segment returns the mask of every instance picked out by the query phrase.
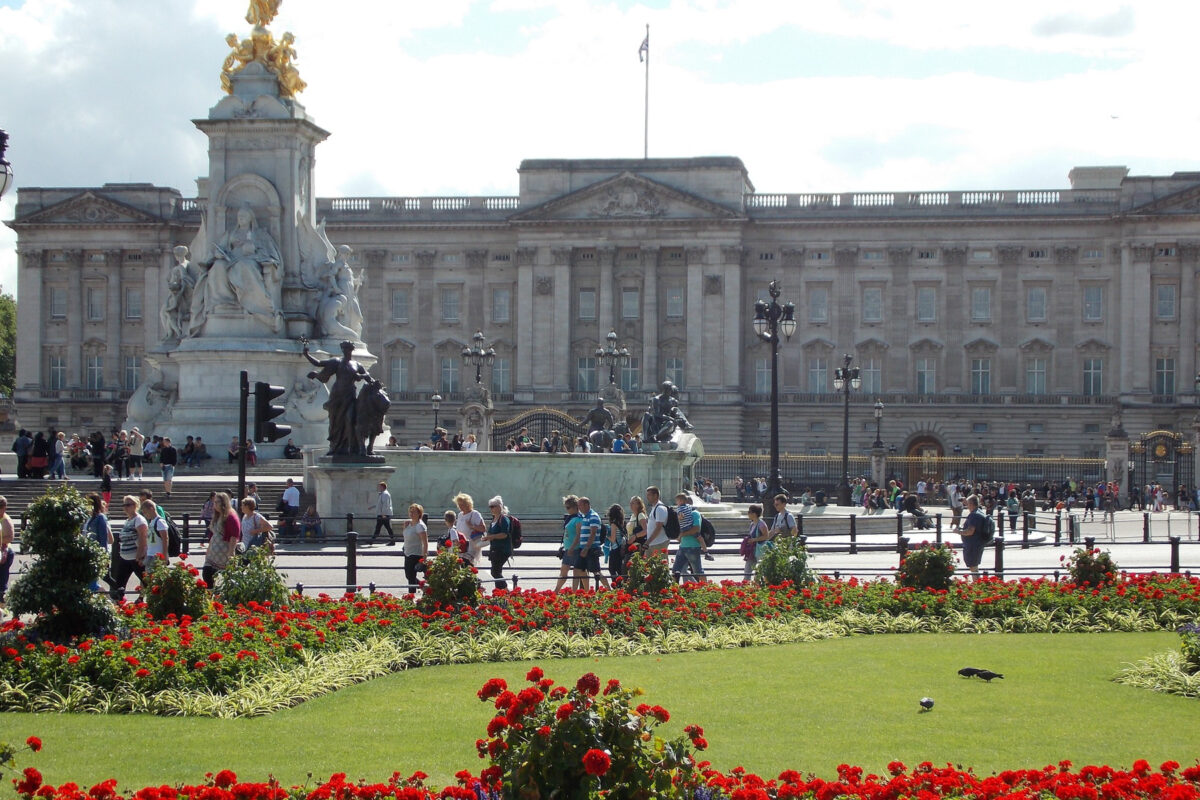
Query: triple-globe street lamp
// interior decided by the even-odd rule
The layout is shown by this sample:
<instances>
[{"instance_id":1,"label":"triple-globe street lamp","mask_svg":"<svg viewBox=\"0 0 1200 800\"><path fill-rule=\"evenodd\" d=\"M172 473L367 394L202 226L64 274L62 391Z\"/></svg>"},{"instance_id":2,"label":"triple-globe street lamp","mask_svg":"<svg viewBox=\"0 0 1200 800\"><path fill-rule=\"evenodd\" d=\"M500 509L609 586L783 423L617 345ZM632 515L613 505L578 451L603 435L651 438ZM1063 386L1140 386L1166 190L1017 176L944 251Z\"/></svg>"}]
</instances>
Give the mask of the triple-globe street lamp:
<instances>
[{"instance_id":1,"label":"triple-globe street lamp","mask_svg":"<svg viewBox=\"0 0 1200 800\"><path fill-rule=\"evenodd\" d=\"M881 424L884 408L882 401L877 399L874 409L874 417L876 424L876 436L872 446L875 450L884 447L881 438Z\"/></svg>"},{"instance_id":2,"label":"triple-globe street lamp","mask_svg":"<svg viewBox=\"0 0 1200 800\"><path fill-rule=\"evenodd\" d=\"M10 164L6 159L5 155L7 147L8 135L4 130L0 130L0 197L3 196L11 185L13 180L13 172Z\"/></svg>"},{"instance_id":3,"label":"triple-globe street lamp","mask_svg":"<svg viewBox=\"0 0 1200 800\"><path fill-rule=\"evenodd\" d=\"M843 393L844 406L842 456L842 479L838 489L838 505L846 506L850 505L851 495L851 489L849 484L848 457L849 398L851 389L858 390L861 386L860 370L856 367L851 367L853 357L849 354L845 354L843 365L836 370L833 383L835 390ZM883 405L879 404L877 419L881 419Z\"/></svg>"},{"instance_id":4,"label":"triple-globe street lamp","mask_svg":"<svg viewBox=\"0 0 1200 800\"><path fill-rule=\"evenodd\" d=\"M796 332L795 305L789 301L781 305L778 301L781 293L778 280L773 280L769 285L770 302L759 300L755 303L754 331L757 336L771 345L771 400L770 423L770 475L768 487L769 496L785 493L779 460L779 381L778 377L780 332L786 340Z\"/></svg>"},{"instance_id":5,"label":"triple-globe street lamp","mask_svg":"<svg viewBox=\"0 0 1200 800\"><path fill-rule=\"evenodd\" d=\"M618 343L618 336L615 330L611 330L606 336L606 343L596 349L595 354L599 365L609 367L609 384L616 384L616 369L618 365L623 367L629 364L631 356L629 350Z\"/></svg>"},{"instance_id":6,"label":"triple-globe street lamp","mask_svg":"<svg viewBox=\"0 0 1200 800\"><path fill-rule=\"evenodd\" d=\"M439 409L444 397L436 393L430 398L435 417L435 422L434 426L435 432L439 425Z\"/></svg>"},{"instance_id":7,"label":"triple-globe street lamp","mask_svg":"<svg viewBox=\"0 0 1200 800\"><path fill-rule=\"evenodd\" d=\"M481 369L484 364L491 366L495 363L496 355L494 348L486 342L485 338L481 331L477 330L472 338L472 345L463 347L461 353L463 364L475 366L475 384L481 384Z\"/></svg>"}]
</instances>

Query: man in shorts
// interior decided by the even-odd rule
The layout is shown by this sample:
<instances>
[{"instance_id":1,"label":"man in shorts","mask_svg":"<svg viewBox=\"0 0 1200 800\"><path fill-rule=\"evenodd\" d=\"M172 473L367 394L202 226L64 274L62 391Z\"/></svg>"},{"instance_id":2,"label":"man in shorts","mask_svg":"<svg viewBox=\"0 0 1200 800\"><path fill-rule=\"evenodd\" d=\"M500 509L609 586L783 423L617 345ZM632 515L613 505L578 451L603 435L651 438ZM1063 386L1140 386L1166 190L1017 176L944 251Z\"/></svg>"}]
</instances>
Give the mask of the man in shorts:
<instances>
[{"instance_id":1,"label":"man in shorts","mask_svg":"<svg viewBox=\"0 0 1200 800\"><path fill-rule=\"evenodd\" d=\"M129 453L127 459L127 464L129 475L139 481L143 480L143 462L145 443L145 437L140 431L138 427L134 425L129 436Z\"/></svg>"},{"instance_id":2,"label":"man in shorts","mask_svg":"<svg viewBox=\"0 0 1200 800\"><path fill-rule=\"evenodd\" d=\"M665 557L671 541L666 531L666 524L668 515L667 508L661 501L660 491L657 486L649 486L646 491L646 506L649 510L646 525L647 529L645 551L649 554L656 554Z\"/></svg>"},{"instance_id":3,"label":"man in shorts","mask_svg":"<svg viewBox=\"0 0 1200 800\"><path fill-rule=\"evenodd\" d=\"M582 518L579 534L581 544L580 553L580 569L585 573L583 589L586 588L587 574L593 575L598 587L601 583L606 589L611 588L608 579L603 573L600 560L601 546L603 538L601 534L602 524L599 516L591 507L589 497L578 497L579 512Z\"/></svg>"},{"instance_id":4,"label":"man in shorts","mask_svg":"<svg viewBox=\"0 0 1200 800\"><path fill-rule=\"evenodd\" d=\"M170 498L175 470L178 463L178 450L172 445L170 437L164 437L162 446L159 451L159 455L163 482L163 486L166 497Z\"/></svg>"}]
</instances>

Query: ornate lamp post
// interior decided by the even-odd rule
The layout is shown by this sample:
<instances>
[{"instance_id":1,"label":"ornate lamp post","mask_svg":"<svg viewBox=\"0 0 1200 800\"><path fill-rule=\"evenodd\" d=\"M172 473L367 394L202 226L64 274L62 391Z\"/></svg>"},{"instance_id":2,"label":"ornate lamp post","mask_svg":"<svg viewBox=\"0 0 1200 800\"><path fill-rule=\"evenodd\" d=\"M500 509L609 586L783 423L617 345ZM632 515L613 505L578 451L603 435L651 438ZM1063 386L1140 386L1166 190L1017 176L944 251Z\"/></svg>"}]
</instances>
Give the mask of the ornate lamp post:
<instances>
[{"instance_id":1,"label":"ornate lamp post","mask_svg":"<svg viewBox=\"0 0 1200 800\"><path fill-rule=\"evenodd\" d=\"M475 384L481 384L481 368L486 363L489 367L494 364L496 356L495 350L486 342L483 333L477 330L472 338L472 346L463 348L461 352L463 364L475 366Z\"/></svg>"},{"instance_id":2,"label":"ornate lamp post","mask_svg":"<svg viewBox=\"0 0 1200 800\"><path fill-rule=\"evenodd\" d=\"M835 390L843 393L844 405L842 456L842 480L838 488L838 504L847 507L850 503L851 493L848 471L848 436L849 414L849 397L851 389L858 390L861 386L861 380L858 367L850 367L853 359L851 355L845 353L843 366L835 370L834 385Z\"/></svg>"},{"instance_id":3,"label":"ornate lamp post","mask_svg":"<svg viewBox=\"0 0 1200 800\"><path fill-rule=\"evenodd\" d=\"M874 441L872 447L877 449L884 447L881 438L881 421L883 416L884 404L878 399L874 407L874 416L876 424L876 436Z\"/></svg>"},{"instance_id":4,"label":"ornate lamp post","mask_svg":"<svg viewBox=\"0 0 1200 800\"><path fill-rule=\"evenodd\" d=\"M431 398L431 402L435 417L435 423L434 428L437 429L439 420L439 410L443 399L441 395L435 393Z\"/></svg>"},{"instance_id":5,"label":"ornate lamp post","mask_svg":"<svg viewBox=\"0 0 1200 800\"><path fill-rule=\"evenodd\" d=\"M770 303L759 299L755 304L754 331L759 338L771 344L770 474L768 492L771 497L784 491L779 461L779 430L778 409L779 405L778 354L781 332L787 340L794 334L796 327L794 303L788 302L781 305L778 301L781 293L778 280L773 280L769 285Z\"/></svg>"},{"instance_id":6,"label":"ornate lamp post","mask_svg":"<svg viewBox=\"0 0 1200 800\"><path fill-rule=\"evenodd\" d=\"M617 333L613 329L606 336L606 345L597 348L595 354L599 364L609 366L609 384L616 384L615 370L618 365L625 366L630 362L630 354L627 348L619 345Z\"/></svg>"},{"instance_id":7,"label":"ornate lamp post","mask_svg":"<svg viewBox=\"0 0 1200 800\"><path fill-rule=\"evenodd\" d=\"M4 195L12 183L13 177L13 172L11 166L4 156L7 148L8 134L4 131L0 129L0 198Z\"/></svg>"}]
</instances>

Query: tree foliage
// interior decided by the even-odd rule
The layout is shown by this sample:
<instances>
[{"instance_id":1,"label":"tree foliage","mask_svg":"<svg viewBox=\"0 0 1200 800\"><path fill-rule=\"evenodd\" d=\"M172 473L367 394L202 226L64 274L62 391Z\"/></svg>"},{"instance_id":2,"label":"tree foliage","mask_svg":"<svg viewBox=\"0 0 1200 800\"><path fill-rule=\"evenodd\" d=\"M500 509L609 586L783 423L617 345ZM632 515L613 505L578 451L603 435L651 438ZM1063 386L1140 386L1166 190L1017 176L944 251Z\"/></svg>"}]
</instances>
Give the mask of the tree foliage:
<instances>
[{"instance_id":1,"label":"tree foliage","mask_svg":"<svg viewBox=\"0 0 1200 800\"><path fill-rule=\"evenodd\" d=\"M16 319L16 300L12 295L0 289L0 392L11 397L15 386Z\"/></svg>"}]
</instances>

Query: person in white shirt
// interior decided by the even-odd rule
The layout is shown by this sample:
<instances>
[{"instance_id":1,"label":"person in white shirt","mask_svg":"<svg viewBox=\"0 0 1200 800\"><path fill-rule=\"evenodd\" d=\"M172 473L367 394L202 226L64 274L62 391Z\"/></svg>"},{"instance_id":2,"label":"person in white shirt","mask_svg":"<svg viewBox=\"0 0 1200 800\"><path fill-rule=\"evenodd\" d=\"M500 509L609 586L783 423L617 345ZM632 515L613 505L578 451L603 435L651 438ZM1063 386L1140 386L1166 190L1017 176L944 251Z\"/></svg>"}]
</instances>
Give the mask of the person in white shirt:
<instances>
[{"instance_id":1,"label":"person in white shirt","mask_svg":"<svg viewBox=\"0 0 1200 800\"><path fill-rule=\"evenodd\" d=\"M790 536L796 532L796 525L793 515L787 510L786 505L787 497L783 494L777 494L773 500L776 513L771 528L771 537L780 536Z\"/></svg>"},{"instance_id":2,"label":"person in white shirt","mask_svg":"<svg viewBox=\"0 0 1200 800\"><path fill-rule=\"evenodd\" d=\"M928 485L927 482L923 477L917 482L916 490L918 501L922 506L925 502Z\"/></svg>"},{"instance_id":3,"label":"person in white shirt","mask_svg":"<svg viewBox=\"0 0 1200 800\"><path fill-rule=\"evenodd\" d=\"M666 524L668 516L667 507L661 503L660 491L657 486L649 486L646 491L646 504L650 509L646 524L647 529L645 550L649 554L661 554L664 558L670 544L670 540L666 530Z\"/></svg>"},{"instance_id":4,"label":"person in white shirt","mask_svg":"<svg viewBox=\"0 0 1200 800\"><path fill-rule=\"evenodd\" d=\"M414 503L409 506L409 519L405 524L403 530L403 543L404 565L409 594L415 594L418 587L417 575L421 564L428 553L428 528L423 520L424 510L421 505Z\"/></svg>"},{"instance_id":5,"label":"person in white shirt","mask_svg":"<svg viewBox=\"0 0 1200 800\"><path fill-rule=\"evenodd\" d=\"M389 537L388 546L394 546L396 542L393 530L390 521L393 512L392 499L385 482L378 483L379 493L375 508L377 512L376 525L371 539L371 543L375 542L381 530L386 528Z\"/></svg>"},{"instance_id":6,"label":"person in white shirt","mask_svg":"<svg viewBox=\"0 0 1200 800\"><path fill-rule=\"evenodd\" d=\"M460 512L457 517L455 524L456 531L464 536L468 542L467 560L470 564L478 566L484 543L487 527L480 512L474 509L472 496L464 493L459 493L453 499Z\"/></svg>"},{"instance_id":7,"label":"person in white shirt","mask_svg":"<svg viewBox=\"0 0 1200 800\"><path fill-rule=\"evenodd\" d=\"M293 479L288 478L286 487L282 494L280 511L282 516L281 531L284 535L291 535L295 533L296 520L299 516L301 496L300 491Z\"/></svg>"},{"instance_id":8,"label":"person in white shirt","mask_svg":"<svg viewBox=\"0 0 1200 800\"><path fill-rule=\"evenodd\" d=\"M475 434L468 434L462 448L465 451L476 451L478 446L477 438Z\"/></svg>"}]
</instances>

